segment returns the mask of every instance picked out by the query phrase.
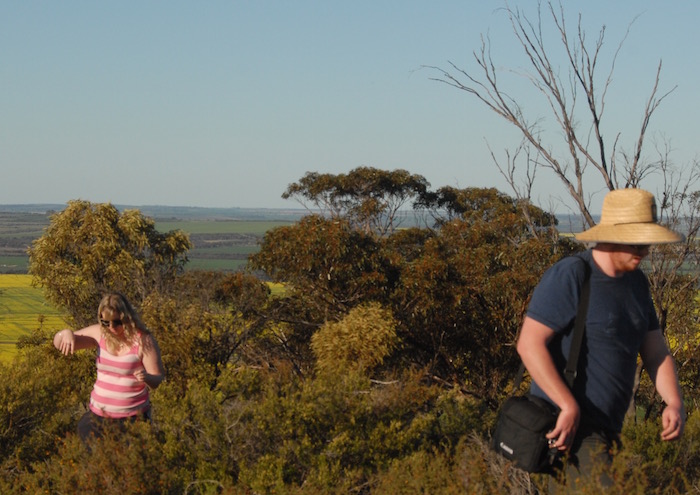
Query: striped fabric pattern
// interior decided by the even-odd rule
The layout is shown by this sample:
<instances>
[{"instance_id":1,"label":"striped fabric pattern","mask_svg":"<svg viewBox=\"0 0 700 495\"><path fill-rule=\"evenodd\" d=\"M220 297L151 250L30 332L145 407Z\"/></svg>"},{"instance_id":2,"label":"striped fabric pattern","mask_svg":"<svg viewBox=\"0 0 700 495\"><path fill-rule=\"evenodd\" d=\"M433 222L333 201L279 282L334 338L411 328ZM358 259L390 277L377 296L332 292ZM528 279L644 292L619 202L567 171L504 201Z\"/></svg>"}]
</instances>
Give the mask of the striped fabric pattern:
<instances>
[{"instance_id":1,"label":"striped fabric pattern","mask_svg":"<svg viewBox=\"0 0 700 495\"><path fill-rule=\"evenodd\" d=\"M147 411L149 407L149 392L146 384L135 379L134 373L144 367L139 357L139 347L136 343L127 354L120 356L115 356L108 351L104 338L100 338L96 361L97 377L90 399L90 408L96 415L113 418L121 418L133 416Z\"/></svg>"}]
</instances>

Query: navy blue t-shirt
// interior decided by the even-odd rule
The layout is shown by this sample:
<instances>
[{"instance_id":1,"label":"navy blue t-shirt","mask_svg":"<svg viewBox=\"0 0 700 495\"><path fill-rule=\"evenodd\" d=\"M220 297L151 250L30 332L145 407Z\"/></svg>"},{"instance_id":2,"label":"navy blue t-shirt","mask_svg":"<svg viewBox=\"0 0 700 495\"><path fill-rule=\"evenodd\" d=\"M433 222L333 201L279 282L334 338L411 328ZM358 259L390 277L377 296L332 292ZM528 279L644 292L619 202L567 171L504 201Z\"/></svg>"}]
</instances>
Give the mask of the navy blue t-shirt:
<instances>
[{"instance_id":1,"label":"navy blue t-shirt","mask_svg":"<svg viewBox=\"0 0 700 495\"><path fill-rule=\"evenodd\" d=\"M534 292L527 312L528 316L554 330L556 334L549 344L549 349L558 368L563 372L568 356L579 298L585 275L585 267L582 260L589 264L591 271L591 284L590 299L583 342L578 365L578 374L574 384L574 395L582 411L582 417L612 431L619 433L632 395L638 354L646 332L658 329L659 323L650 294L648 280L641 270L628 272L619 277L611 277L603 273L593 261L592 251L588 250L580 255L563 259L547 270ZM547 398L534 381L530 390L536 395Z\"/></svg>"}]
</instances>

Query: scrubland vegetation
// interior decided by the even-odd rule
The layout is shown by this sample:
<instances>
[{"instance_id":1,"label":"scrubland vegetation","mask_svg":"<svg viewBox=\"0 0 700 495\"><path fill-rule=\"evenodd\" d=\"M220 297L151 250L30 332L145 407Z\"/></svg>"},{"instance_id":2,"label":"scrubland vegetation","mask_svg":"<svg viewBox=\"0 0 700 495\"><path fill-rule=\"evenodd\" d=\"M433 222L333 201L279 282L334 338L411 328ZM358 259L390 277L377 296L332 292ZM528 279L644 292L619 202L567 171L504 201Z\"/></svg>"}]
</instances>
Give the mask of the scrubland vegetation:
<instances>
[{"instance_id":1,"label":"scrubland vegetation","mask_svg":"<svg viewBox=\"0 0 700 495\"><path fill-rule=\"evenodd\" d=\"M136 211L119 212L113 206L76 201L52 217L49 227L30 249L30 270L46 297L76 327L92 322L99 297L105 289L122 291L135 303L160 344L168 378L152 395L154 423L133 424L126 433L113 432L85 447L74 433L94 380L94 353L87 351L65 358L50 345L53 329L46 325L19 341L16 361L0 368L0 493L213 494L469 494L538 493L546 480L517 471L488 450L488 439L498 406L509 392L519 362L513 346L530 292L547 266L583 247L557 233L554 216L492 189L430 189L423 178L405 173L359 169L341 177L310 174L287 191L289 196L302 195L322 208L295 223L268 230L244 273L185 270L190 239L181 231L158 232L153 221ZM644 373L624 433L625 448L615 460L615 493L694 493L700 490L700 417L697 411L698 356L694 342L698 333L696 291L678 280L668 288L679 302L663 308L667 332L677 359L688 410L688 423L683 439L669 444L659 441L659 400ZM396 210L414 206L423 222L397 229ZM592 480L584 493L602 493ZM654 256L667 259L675 253L658 251Z\"/></svg>"}]
</instances>

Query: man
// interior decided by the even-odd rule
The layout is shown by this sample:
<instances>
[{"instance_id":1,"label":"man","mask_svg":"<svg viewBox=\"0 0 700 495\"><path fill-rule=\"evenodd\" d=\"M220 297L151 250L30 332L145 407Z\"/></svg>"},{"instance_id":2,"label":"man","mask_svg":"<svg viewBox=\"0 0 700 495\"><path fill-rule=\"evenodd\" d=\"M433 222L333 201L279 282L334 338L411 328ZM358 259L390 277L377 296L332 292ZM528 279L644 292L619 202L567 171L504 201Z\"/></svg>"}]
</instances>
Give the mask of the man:
<instances>
[{"instance_id":1,"label":"man","mask_svg":"<svg viewBox=\"0 0 700 495\"><path fill-rule=\"evenodd\" d=\"M637 359L639 354L665 405L662 417L662 440L677 439L683 431L685 414L675 366L659 326L646 277L639 268L651 245L678 242L683 237L657 223L655 200L649 192L637 188L611 191L604 199L600 224L575 236L580 241L594 243L594 247L578 256L563 259L548 270L534 291L516 347L533 381L531 393L552 401L560 410L555 427L547 436L551 444L567 455L567 486L574 489L576 478L589 475L594 464L601 461L610 464L612 448L619 443L619 435L633 391ZM562 375L568 355L578 302L586 271L584 262L590 265L590 300L576 378L572 391L567 386ZM601 481L607 485L611 481L604 476Z\"/></svg>"}]
</instances>

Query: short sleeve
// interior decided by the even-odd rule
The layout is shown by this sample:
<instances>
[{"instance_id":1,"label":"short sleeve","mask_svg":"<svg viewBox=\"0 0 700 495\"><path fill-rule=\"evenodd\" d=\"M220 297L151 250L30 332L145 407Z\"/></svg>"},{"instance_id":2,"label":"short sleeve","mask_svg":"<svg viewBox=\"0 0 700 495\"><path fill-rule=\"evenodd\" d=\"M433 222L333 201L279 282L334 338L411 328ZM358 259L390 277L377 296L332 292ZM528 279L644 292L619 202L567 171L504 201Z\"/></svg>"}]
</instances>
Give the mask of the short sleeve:
<instances>
[{"instance_id":1,"label":"short sleeve","mask_svg":"<svg viewBox=\"0 0 700 495\"><path fill-rule=\"evenodd\" d=\"M557 333L566 331L571 327L576 316L580 294L586 271L585 263L590 263L581 256L571 256L561 260L547 270L533 292L527 311L527 316L543 324Z\"/></svg>"}]
</instances>

